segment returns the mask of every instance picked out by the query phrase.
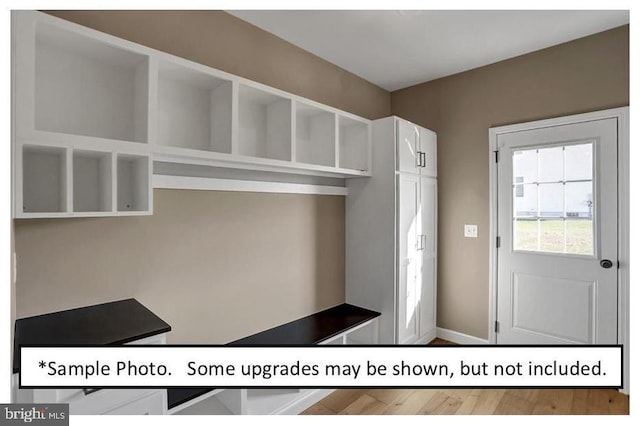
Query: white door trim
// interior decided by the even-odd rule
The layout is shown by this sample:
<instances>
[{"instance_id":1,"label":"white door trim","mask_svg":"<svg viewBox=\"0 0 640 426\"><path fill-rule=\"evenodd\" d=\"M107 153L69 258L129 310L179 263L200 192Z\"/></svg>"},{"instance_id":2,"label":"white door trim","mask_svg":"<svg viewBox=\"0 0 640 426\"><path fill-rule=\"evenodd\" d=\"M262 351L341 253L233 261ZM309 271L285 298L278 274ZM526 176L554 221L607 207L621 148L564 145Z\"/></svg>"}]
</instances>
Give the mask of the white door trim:
<instances>
[{"instance_id":1,"label":"white door trim","mask_svg":"<svg viewBox=\"0 0 640 426\"><path fill-rule=\"evenodd\" d=\"M497 318L497 249L496 245L498 226L497 205L498 201L497 186L497 166L494 153L497 149L498 136L502 134L568 124L612 118L617 119L618 127L618 259L620 266L618 270L618 343L624 345L624 385L622 392L629 394L629 263L630 209L629 199L630 195L629 136L629 106L612 109L542 120L489 128L490 197L490 274L489 305L489 343L494 345L497 341L494 325Z\"/></svg>"}]
</instances>

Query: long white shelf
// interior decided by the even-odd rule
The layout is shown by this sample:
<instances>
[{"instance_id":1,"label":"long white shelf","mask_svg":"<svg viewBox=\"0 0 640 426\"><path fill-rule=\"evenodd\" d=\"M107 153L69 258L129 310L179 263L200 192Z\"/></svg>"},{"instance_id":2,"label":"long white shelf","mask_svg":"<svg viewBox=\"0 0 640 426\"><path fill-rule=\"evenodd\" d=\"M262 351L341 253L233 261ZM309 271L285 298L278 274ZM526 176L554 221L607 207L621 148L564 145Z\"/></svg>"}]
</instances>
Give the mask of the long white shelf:
<instances>
[{"instance_id":1,"label":"long white shelf","mask_svg":"<svg viewBox=\"0 0 640 426\"><path fill-rule=\"evenodd\" d=\"M276 182L267 182L243 180L193 177L162 175L153 175L153 188L166 189L212 190L219 191L254 192L277 193L288 193L322 195L333 195L346 196L348 193L347 187Z\"/></svg>"},{"instance_id":2,"label":"long white shelf","mask_svg":"<svg viewBox=\"0 0 640 426\"><path fill-rule=\"evenodd\" d=\"M40 12L15 10L12 14L13 68L14 153L27 145L34 147L31 152L14 154L15 199L15 217L54 217L129 214L152 214L151 182L145 187L120 185L126 178L117 169L107 171L104 166L110 160L123 169L130 164L118 159L132 156L147 157L148 169L154 161L339 178L367 177L371 175L371 121L314 101L163 52L121 39ZM57 151L71 153L66 160L53 167L53 158L40 154ZM48 178L30 172L40 160L49 165ZM131 200L122 200L122 194L130 190ZM37 199L43 194L48 199L41 202ZM146 192L146 201L139 197Z\"/></svg>"}]
</instances>

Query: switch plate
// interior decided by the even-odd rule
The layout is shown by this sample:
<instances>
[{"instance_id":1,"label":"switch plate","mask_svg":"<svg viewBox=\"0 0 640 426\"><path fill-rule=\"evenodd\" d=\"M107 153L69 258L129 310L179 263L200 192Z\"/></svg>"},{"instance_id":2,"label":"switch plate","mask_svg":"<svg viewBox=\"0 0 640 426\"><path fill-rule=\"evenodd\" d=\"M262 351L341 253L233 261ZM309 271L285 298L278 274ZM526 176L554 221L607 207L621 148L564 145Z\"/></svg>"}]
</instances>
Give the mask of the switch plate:
<instances>
[{"instance_id":1,"label":"switch plate","mask_svg":"<svg viewBox=\"0 0 640 426\"><path fill-rule=\"evenodd\" d=\"M468 238L477 238L478 236L478 232L477 225L466 225L465 223L464 228L464 236Z\"/></svg>"}]
</instances>

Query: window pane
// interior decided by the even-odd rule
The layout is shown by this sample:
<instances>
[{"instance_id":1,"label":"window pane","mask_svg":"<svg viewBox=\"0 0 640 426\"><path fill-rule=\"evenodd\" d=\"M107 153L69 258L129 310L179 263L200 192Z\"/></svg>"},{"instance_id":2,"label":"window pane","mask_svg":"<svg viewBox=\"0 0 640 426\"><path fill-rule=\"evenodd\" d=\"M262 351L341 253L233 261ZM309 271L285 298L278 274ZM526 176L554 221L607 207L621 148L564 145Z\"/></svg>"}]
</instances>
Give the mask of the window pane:
<instances>
[{"instance_id":1,"label":"window pane","mask_svg":"<svg viewBox=\"0 0 640 426\"><path fill-rule=\"evenodd\" d=\"M553 148L538 149L539 161L539 182L558 182L563 180L563 147L556 147Z\"/></svg>"},{"instance_id":2,"label":"window pane","mask_svg":"<svg viewBox=\"0 0 640 426\"><path fill-rule=\"evenodd\" d=\"M592 143L587 144L573 145L565 147L565 180L592 180Z\"/></svg>"},{"instance_id":3,"label":"window pane","mask_svg":"<svg viewBox=\"0 0 640 426\"><path fill-rule=\"evenodd\" d=\"M566 248L566 253L593 255L593 224L591 219L584 219L582 220L578 219L576 220L566 220L566 237L567 241Z\"/></svg>"},{"instance_id":4,"label":"window pane","mask_svg":"<svg viewBox=\"0 0 640 426\"><path fill-rule=\"evenodd\" d=\"M540 210L540 217L562 217L564 209L564 185L560 183L539 184Z\"/></svg>"},{"instance_id":5,"label":"window pane","mask_svg":"<svg viewBox=\"0 0 640 426\"><path fill-rule=\"evenodd\" d=\"M537 220L525 220L515 220L513 233L514 235L514 249L519 250L538 251L538 224Z\"/></svg>"},{"instance_id":6,"label":"window pane","mask_svg":"<svg viewBox=\"0 0 640 426\"><path fill-rule=\"evenodd\" d=\"M566 184L566 207L567 217L586 218L591 218L593 210L593 200L592 181L586 182L570 182Z\"/></svg>"},{"instance_id":7,"label":"window pane","mask_svg":"<svg viewBox=\"0 0 640 426\"><path fill-rule=\"evenodd\" d=\"M560 219L558 220L540 220L540 251L564 252L564 221Z\"/></svg>"},{"instance_id":8,"label":"window pane","mask_svg":"<svg viewBox=\"0 0 640 426\"><path fill-rule=\"evenodd\" d=\"M514 211L515 217L521 218L522 217L537 217L537 205L538 201L537 186L536 184L518 184L514 186Z\"/></svg>"},{"instance_id":9,"label":"window pane","mask_svg":"<svg viewBox=\"0 0 640 426\"><path fill-rule=\"evenodd\" d=\"M522 178L522 183L531 183L537 181L537 149L529 149L531 150L514 151L513 156L513 173L514 177L513 182L516 183L516 177Z\"/></svg>"}]
</instances>

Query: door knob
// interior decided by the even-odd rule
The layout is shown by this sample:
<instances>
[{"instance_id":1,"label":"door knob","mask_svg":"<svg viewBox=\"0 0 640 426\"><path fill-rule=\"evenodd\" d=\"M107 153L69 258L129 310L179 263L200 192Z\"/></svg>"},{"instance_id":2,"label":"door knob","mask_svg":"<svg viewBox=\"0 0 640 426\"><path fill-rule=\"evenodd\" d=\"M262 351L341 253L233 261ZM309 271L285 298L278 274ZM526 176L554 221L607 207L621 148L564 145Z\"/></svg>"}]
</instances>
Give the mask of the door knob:
<instances>
[{"instance_id":1,"label":"door knob","mask_svg":"<svg viewBox=\"0 0 640 426\"><path fill-rule=\"evenodd\" d=\"M612 261L608 259L604 259L600 261L600 266L606 269L608 269L612 267L613 265Z\"/></svg>"}]
</instances>

